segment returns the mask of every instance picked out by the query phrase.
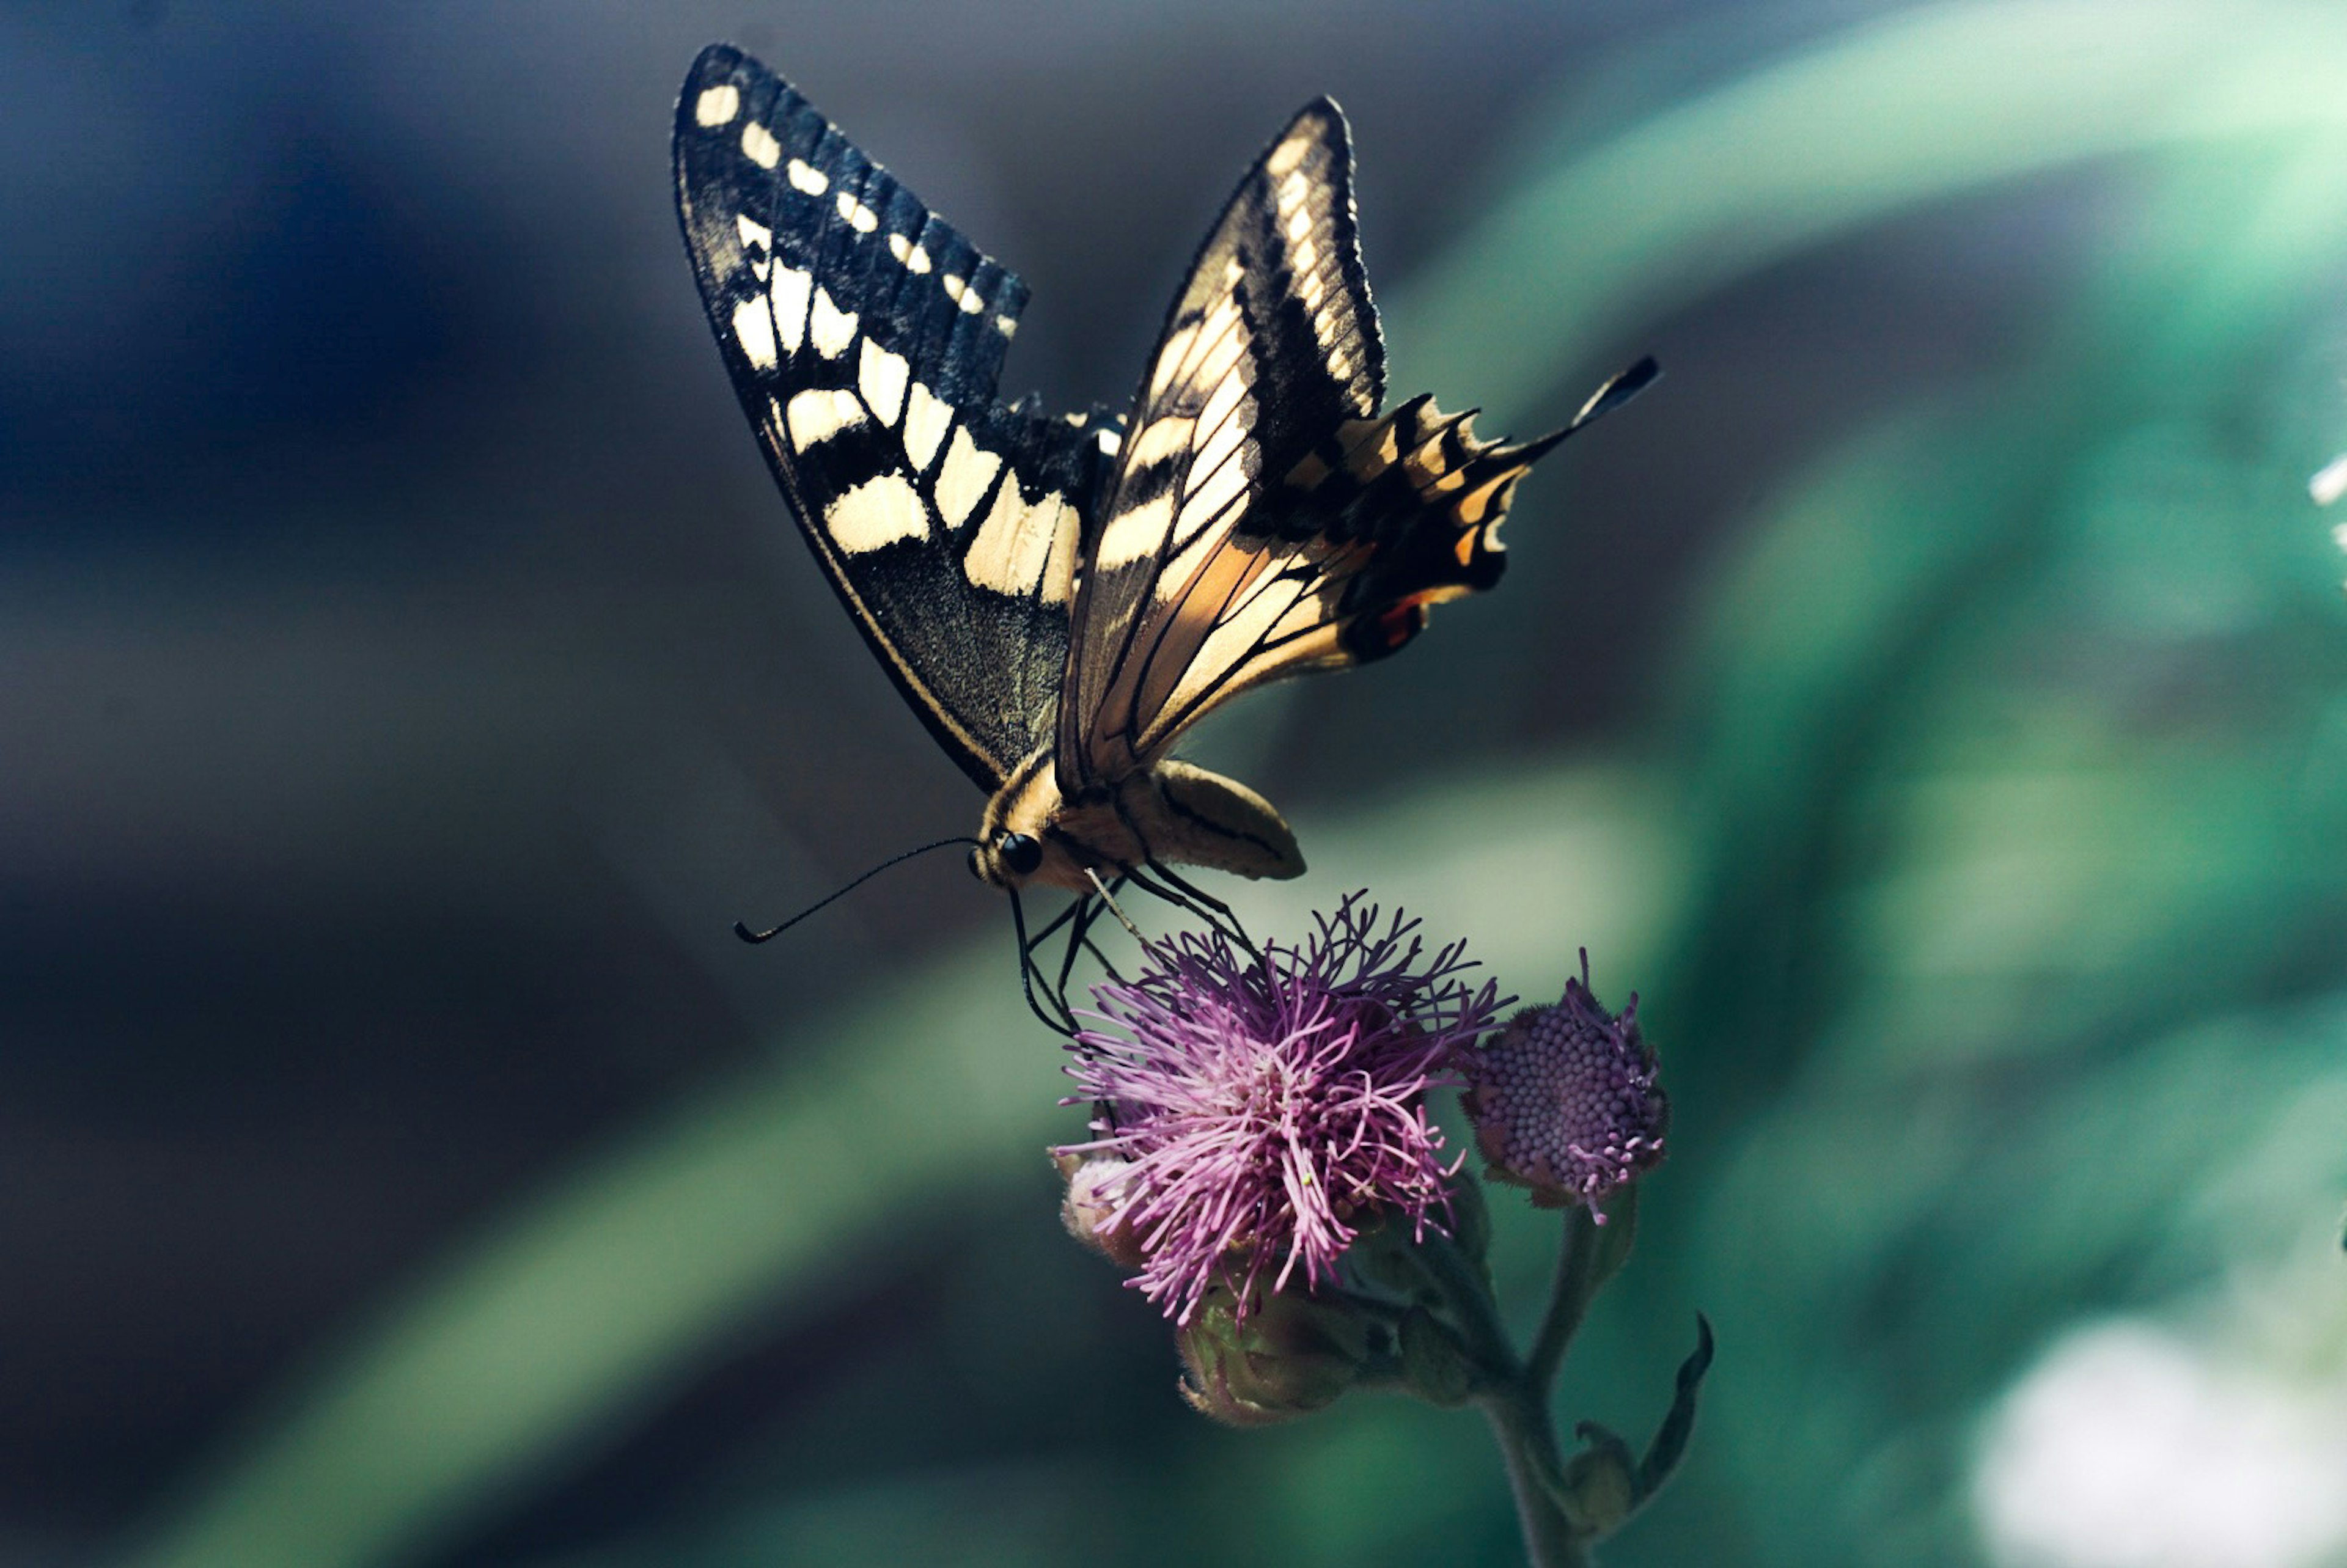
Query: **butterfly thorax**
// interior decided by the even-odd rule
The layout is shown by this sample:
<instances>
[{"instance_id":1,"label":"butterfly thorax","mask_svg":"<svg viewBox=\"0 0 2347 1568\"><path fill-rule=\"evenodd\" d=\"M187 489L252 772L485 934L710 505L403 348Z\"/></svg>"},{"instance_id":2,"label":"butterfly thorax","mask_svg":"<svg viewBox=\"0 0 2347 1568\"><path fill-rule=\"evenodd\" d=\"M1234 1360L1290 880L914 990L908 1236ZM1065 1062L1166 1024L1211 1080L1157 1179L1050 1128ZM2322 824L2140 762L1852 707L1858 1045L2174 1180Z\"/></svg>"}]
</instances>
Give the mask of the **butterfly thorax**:
<instances>
[{"instance_id":1,"label":"butterfly thorax","mask_svg":"<svg viewBox=\"0 0 2347 1568\"><path fill-rule=\"evenodd\" d=\"M970 866L982 881L1006 888L1038 884L1081 892L1154 861L1209 867L1252 877L1293 878L1306 868L1292 832L1269 802L1240 784L1177 759L1164 759L1116 781L1084 784L1064 793L1045 749L1031 756L989 800Z\"/></svg>"}]
</instances>

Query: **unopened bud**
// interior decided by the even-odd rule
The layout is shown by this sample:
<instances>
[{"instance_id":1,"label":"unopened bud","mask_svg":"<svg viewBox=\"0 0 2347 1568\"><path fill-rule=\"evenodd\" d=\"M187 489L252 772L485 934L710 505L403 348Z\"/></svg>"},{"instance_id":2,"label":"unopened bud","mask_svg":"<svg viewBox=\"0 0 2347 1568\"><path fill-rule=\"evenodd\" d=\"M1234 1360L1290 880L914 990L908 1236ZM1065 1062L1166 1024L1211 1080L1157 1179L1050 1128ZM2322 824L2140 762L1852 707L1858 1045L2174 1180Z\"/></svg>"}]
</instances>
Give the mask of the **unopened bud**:
<instances>
[{"instance_id":1,"label":"unopened bud","mask_svg":"<svg viewBox=\"0 0 2347 1568\"><path fill-rule=\"evenodd\" d=\"M1240 1299L1224 1282L1212 1286L1175 1337L1188 1374L1181 1392L1193 1408L1214 1419L1235 1426L1266 1426L1304 1415L1331 1404L1359 1378L1372 1327L1359 1313L1292 1291L1258 1294L1246 1302L1243 1318Z\"/></svg>"},{"instance_id":2,"label":"unopened bud","mask_svg":"<svg viewBox=\"0 0 2347 1568\"><path fill-rule=\"evenodd\" d=\"M1061 1214L1069 1235L1123 1268L1137 1269L1146 1261L1130 1219L1120 1214L1128 1162L1111 1155L1064 1153L1055 1154L1054 1161L1067 1183Z\"/></svg>"}]
</instances>

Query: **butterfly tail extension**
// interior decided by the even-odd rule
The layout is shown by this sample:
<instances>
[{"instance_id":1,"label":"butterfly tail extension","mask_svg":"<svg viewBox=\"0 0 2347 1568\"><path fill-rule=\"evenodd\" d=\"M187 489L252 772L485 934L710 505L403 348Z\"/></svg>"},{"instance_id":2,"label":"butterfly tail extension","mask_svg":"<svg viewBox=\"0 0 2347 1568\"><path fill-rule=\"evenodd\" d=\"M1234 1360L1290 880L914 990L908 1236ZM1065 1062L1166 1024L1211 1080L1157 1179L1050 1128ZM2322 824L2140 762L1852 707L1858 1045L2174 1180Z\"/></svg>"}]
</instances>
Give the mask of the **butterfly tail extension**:
<instances>
[{"instance_id":1,"label":"butterfly tail extension","mask_svg":"<svg viewBox=\"0 0 2347 1568\"><path fill-rule=\"evenodd\" d=\"M1279 514L1287 529L1317 534L1332 547L1358 553L1337 592L1338 663L1364 663L1392 655L1424 630L1431 606L1494 587L1505 569L1505 548L1499 536L1517 484L1538 459L1583 427L1635 395L1660 374L1650 357L1604 383L1567 425L1532 441L1513 444L1481 440L1472 430L1476 409L1451 415L1420 395L1377 419L1348 421L1289 471L1285 485L1296 504Z\"/></svg>"}]
</instances>

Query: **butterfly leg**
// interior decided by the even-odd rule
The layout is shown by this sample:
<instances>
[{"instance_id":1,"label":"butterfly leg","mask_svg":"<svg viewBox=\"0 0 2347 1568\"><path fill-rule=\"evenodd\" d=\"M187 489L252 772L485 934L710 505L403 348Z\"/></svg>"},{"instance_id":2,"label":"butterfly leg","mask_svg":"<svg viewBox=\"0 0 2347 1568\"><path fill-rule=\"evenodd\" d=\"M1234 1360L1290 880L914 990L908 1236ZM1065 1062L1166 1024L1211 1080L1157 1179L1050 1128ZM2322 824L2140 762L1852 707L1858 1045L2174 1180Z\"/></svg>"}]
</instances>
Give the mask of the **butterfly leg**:
<instances>
[{"instance_id":1,"label":"butterfly leg","mask_svg":"<svg viewBox=\"0 0 2347 1568\"><path fill-rule=\"evenodd\" d=\"M1050 1011L1038 998L1035 982L1041 977L1034 957L1034 948L1074 916L1089 899L1080 901L1055 917L1030 939L1018 888L1009 888L1018 946L1022 990L1030 1011L1045 1027L1064 1037L1072 1039L1076 1032L1073 1017L1064 999L1064 979L1057 993L1046 980L1042 995L1053 1004Z\"/></svg>"},{"instance_id":2,"label":"butterfly leg","mask_svg":"<svg viewBox=\"0 0 2347 1568\"><path fill-rule=\"evenodd\" d=\"M1113 908L1112 901L1107 904L1087 897L1076 907L1081 912L1071 931L1062 959L1057 982L1057 991L1064 1008L1066 989L1080 952L1089 951L1111 980L1121 979L1112 963L1091 938L1091 927L1104 907ZM1126 885L1126 877L1121 875L1105 883L1102 891L1108 900Z\"/></svg>"},{"instance_id":3,"label":"butterfly leg","mask_svg":"<svg viewBox=\"0 0 2347 1568\"><path fill-rule=\"evenodd\" d=\"M1163 863L1152 857L1147 863L1150 871L1165 885L1159 886L1133 873L1133 885L1183 908L1230 938L1250 954L1259 958L1263 956L1227 904L1192 885Z\"/></svg>"}]
</instances>

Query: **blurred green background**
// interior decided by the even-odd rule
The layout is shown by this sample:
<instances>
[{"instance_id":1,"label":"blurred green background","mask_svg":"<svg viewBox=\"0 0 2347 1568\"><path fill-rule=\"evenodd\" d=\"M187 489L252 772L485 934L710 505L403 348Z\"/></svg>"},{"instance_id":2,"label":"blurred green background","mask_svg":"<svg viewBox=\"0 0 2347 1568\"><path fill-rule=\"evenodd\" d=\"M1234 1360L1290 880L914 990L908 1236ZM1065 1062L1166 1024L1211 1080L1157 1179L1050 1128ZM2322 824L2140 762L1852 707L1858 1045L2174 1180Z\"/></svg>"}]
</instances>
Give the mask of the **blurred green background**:
<instances>
[{"instance_id":1,"label":"blurred green background","mask_svg":"<svg viewBox=\"0 0 2347 1568\"><path fill-rule=\"evenodd\" d=\"M665 138L676 81L712 37L752 47L1036 290L1008 379L1071 407L1129 386L1181 264L1246 158L1315 92L1347 105L1396 383L1530 434L1643 351L1669 378L1541 470L1517 499L1510 579L1387 666L1254 698L1196 747L1283 805L1315 866L1302 885L1234 895L1264 929L1365 885L1471 943L1513 991L1553 995L1583 943L1605 998L1636 989L1678 1112L1632 1260L1567 1364L1561 1413L1648 1430L1702 1308L1721 1348L1687 1467L1607 1563L2295 1568L2347 1563L2347 570L2306 481L2347 439L2347 7L2232 0L1399 5L330 6L136 3L0 11L0 1564L624 1568L779 1563L1507 1563L1517 1551L1497 1459L1476 1417L1365 1397L1276 1431L1228 1433L1182 1409L1163 1324L1058 1230L1043 1144L1073 1134L1052 1046L1018 1003L999 902L943 861L897 870L767 949L733 940L911 842L970 828L979 804L898 704L793 536L723 383L672 227ZM1547 1225L1502 1201L1502 1269L1527 1310L1547 1269Z\"/></svg>"}]
</instances>

